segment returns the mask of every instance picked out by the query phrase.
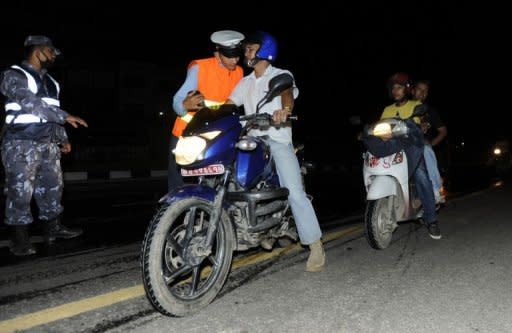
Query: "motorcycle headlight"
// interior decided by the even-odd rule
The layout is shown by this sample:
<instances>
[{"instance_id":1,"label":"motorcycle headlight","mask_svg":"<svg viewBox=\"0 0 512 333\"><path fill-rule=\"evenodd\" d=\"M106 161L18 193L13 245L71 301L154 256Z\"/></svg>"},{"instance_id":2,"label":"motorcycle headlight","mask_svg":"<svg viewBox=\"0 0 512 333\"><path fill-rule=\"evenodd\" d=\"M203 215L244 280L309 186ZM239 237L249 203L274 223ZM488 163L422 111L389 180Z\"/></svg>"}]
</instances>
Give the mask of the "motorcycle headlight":
<instances>
[{"instance_id":1,"label":"motorcycle headlight","mask_svg":"<svg viewBox=\"0 0 512 333\"><path fill-rule=\"evenodd\" d=\"M176 159L176 163L180 165L188 165L194 162L203 158L203 153L206 146L206 140L198 136L192 136L188 137L181 137L178 142L174 151Z\"/></svg>"},{"instance_id":2,"label":"motorcycle headlight","mask_svg":"<svg viewBox=\"0 0 512 333\"><path fill-rule=\"evenodd\" d=\"M373 130L373 135L376 136L391 136L392 132L392 129L390 124L388 123L380 123L376 125Z\"/></svg>"},{"instance_id":3,"label":"motorcycle headlight","mask_svg":"<svg viewBox=\"0 0 512 333\"><path fill-rule=\"evenodd\" d=\"M180 137L175 150L173 152L176 157L176 163L180 165L188 165L196 161L204 158L203 154L207 144L207 140L212 140L218 136L222 131L217 130L199 134L196 136L184 137Z\"/></svg>"},{"instance_id":4,"label":"motorcycle headlight","mask_svg":"<svg viewBox=\"0 0 512 333\"><path fill-rule=\"evenodd\" d=\"M493 154L496 156L502 155L501 154L502 152L500 148L498 147L497 147L493 150Z\"/></svg>"}]
</instances>

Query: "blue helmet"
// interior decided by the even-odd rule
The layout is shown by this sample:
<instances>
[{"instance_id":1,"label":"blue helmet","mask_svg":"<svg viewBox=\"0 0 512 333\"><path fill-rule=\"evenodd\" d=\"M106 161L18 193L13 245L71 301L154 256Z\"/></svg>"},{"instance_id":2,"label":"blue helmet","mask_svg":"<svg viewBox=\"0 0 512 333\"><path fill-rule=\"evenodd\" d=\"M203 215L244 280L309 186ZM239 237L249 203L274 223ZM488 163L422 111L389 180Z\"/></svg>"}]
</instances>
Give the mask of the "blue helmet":
<instances>
[{"instance_id":1,"label":"blue helmet","mask_svg":"<svg viewBox=\"0 0 512 333\"><path fill-rule=\"evenodd\" d=\"M276 60L277 56L278 44L276 40L273 36L268 33L262 31L258 31L246 39L245 43L249 44L253 43L254 44L259 44L260 46L259 50L256 52L256 56L260 59L265 60L272 62Z\"/></svg>"}]
</instances>

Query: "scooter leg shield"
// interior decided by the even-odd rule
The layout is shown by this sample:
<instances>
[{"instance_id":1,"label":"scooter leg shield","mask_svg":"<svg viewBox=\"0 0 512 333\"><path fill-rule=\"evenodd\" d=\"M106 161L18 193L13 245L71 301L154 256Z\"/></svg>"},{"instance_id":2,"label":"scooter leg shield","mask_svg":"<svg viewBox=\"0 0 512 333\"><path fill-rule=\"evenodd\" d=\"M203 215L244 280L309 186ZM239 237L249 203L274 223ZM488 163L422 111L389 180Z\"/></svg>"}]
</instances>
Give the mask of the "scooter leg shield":
<instances>
[{"instance_id":1,"label":"scooter leg shield","mask_svg":"<svg viewBox=\"0 0 512 333\"><path fill-rule=\"evenodd\" d=\"M371 183L368 188L367 195L367 200L374 200L385 197L397 194L397 180L392 177L388 176L378 176L373 178Z\"/></svg>"}]
</instances>

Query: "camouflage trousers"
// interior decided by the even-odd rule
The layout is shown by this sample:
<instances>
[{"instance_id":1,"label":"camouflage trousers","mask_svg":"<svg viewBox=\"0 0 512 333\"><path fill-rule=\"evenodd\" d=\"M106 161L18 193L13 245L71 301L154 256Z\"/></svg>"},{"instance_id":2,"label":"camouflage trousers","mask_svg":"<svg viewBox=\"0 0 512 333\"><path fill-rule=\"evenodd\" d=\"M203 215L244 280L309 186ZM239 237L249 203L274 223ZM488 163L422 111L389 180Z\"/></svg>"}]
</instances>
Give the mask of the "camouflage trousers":
<instances>
[{"instance_id":1,"label":"camouflage trousers","mask_svg":"<svg viewBox=\"0 0 512 333\"><path fill-rule=\"evenodd\" d=\"M5 173L5 182L4 193L6 198L5 209L5 224L10 225L26 225L33 222L31 211L31 201L33 196L39 209L39 219L44 220L51 220L59 216L63 210L61 203L63 188L62 170L60 164L61 151L56 143L43 143L27 140L10 140L3 141L1 155Z\"/></svg>"}]
</instances>

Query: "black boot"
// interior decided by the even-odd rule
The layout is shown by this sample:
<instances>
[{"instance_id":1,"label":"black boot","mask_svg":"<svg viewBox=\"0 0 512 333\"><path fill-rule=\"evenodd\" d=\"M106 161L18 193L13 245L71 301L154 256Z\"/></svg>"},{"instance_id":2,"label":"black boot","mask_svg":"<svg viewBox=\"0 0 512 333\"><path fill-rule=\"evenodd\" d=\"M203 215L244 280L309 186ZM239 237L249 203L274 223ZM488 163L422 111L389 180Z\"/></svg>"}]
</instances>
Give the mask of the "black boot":
<instances>
[{"instance_id":1,"label":"black boot","mask_svg":"<svg viewBox=\"0 0 512 333\"><path fill-rule=\"evenodd\" d=\"M60 223L60 219L58 218L47 222L45 236L45 241L49 244L53 243L57 238L68 239L76 237L82 234L82 229L71 229L66 227Z\"/></svg>"},{"instance_id":2,"label":"black boot","mask_svg":"<svg viewBox=\"0 0 512 333\"><path fill-rule=\"evenodd\" d=\"M11 243L10 250L14 255L19 256L26 256L35 254L38 251L32 246L26 225L15 225L11 227L12 229Z\"/></svg>"}]
</instances>

